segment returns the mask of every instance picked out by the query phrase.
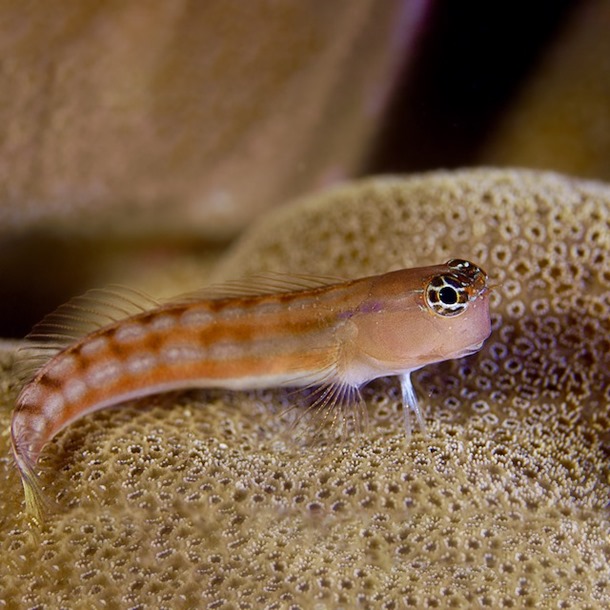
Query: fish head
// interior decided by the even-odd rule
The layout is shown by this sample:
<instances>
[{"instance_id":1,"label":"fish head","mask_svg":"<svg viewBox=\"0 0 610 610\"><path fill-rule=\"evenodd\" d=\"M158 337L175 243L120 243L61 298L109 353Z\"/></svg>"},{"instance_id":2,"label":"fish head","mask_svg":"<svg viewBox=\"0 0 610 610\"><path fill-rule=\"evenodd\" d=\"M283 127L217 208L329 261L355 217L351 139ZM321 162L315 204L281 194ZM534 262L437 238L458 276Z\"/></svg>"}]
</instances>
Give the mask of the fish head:
<instances>
[{"instance_id":1,"label":"fish head","mask_svg":"<svg viewBox=\"0 0 610 610\"><path fill-rule=\"evenodd\" d=\"M372 378L374 369L380 374L397 374L416 369L431 363L463 357L479 350L491 332L489 304L490 292L487 275L483 269L471 262L460 259L452 259L443 265L389 273L371 290L371 298L381 305L376 308L376 315L363 316L357 321L358 331L357 342L360 349L361 363L369 369L368 376ZM367 305L366 310L375 309Z\"/></svg>"}]
</instances>

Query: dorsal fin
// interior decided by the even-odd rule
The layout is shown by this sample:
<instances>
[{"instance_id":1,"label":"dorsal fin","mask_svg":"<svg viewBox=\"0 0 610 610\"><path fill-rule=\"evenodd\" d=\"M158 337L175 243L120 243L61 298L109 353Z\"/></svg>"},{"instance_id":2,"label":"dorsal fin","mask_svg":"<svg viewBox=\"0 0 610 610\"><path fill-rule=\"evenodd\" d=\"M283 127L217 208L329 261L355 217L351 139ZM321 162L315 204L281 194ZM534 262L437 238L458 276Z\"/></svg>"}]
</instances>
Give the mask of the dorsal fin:
<instances>
[{"instance_id":1,"label":"dorsal fin","mask_svg":"<svg viewBox=\"0 0 610 610\"><path fill-rule=\"evenodd\" d=\"M211 285L199 290L173 297L163 302L172 304L185 303L207 299L217 300L227 298L246 297L314 289L319 287L328 286L347 281L343 278L328 276L270 272L264 272L239 280L231 280Z\"/></svg>"},{"instance_id":2,"label":"dorsal fin","mask_svg":"<svg viewBox=\"0 0 610 610\"><path fill-rule=\"evenodd\" d=\"M18 351L17 376L23 385L32 379L40 368L56 354L91 332L130 316L147 311L160 305L157 301L142 292L119 285L111 285L103 289L92 289L81 295L73 298L46 316L36 324L25 338L28 343Z\"/></svg>"}]
</instances>

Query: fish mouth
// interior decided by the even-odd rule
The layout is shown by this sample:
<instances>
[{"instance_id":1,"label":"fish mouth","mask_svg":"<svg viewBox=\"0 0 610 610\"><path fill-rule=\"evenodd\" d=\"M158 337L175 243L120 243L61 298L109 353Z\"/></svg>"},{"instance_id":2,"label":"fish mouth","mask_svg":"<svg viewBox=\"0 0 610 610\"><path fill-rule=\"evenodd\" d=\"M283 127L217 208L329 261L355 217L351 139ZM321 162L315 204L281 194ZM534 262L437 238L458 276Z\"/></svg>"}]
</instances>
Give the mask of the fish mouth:
<instances>
[{"instance_id":1,"label":"fish mouth","mask_svg":"<svg viewBox=\"0 0 610 610\"><path fill-rule=\"evenodd\" d=\"M469 356L474 354L481 350L484 344L485 340L483 340L475 344L464 349L455 357L460 358Z\"/></svg>"}]
</instances>

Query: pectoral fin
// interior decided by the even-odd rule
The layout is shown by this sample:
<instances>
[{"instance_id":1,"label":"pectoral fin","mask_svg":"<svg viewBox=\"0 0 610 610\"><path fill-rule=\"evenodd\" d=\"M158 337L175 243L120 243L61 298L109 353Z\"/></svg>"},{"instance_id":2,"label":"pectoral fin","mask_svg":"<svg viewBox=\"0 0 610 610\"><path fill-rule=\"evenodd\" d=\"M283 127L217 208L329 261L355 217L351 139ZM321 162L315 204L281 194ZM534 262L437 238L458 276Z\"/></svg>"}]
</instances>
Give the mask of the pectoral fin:
<instances>
[{"instance_id":1,"label":"pectoral fin","mask_svg":"<svg viewBox=\"0 0 610 610\"><path fill-rule=\"evenodd\" d=\"M403 407L404 422L408 438L410 438L412 429L411 418L411 411L415 414L416 421L421 431L426 435L426 424L413 388L410 371L399 375L401 387Z\"/></svg>"}]
</instances>

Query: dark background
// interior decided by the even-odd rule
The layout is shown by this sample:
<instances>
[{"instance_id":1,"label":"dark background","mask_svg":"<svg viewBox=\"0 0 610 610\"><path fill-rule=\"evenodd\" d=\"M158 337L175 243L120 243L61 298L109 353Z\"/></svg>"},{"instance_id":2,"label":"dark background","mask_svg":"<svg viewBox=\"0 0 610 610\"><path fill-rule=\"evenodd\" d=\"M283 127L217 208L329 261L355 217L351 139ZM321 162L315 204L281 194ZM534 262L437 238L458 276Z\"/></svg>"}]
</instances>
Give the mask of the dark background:
<instances>
[{"instance_id":1,"label":"dark background","mask_svg":"<svg viewBox=\"0 0 610 610\"><path fill-rule=\"evenodd\" d=\"M528 2L450 2L439 0L434 7L411 61L407 66L368 160L363 167L363 175L382 173L404 173L477 164L479 152L493 133L497 124L577 6L581 9L584 3L567 0ZM96 272L110 251L115 258L134 250L134 244L110 239L110 243L38 233L2 240L0 247L0 337L23 337L42 316L75 294L76 287L95 285ZM162 249L188 251L194 255L221 244L200 244L191 242L159 244ZM70 270L56 278L56 269Z\"/></svg>"}]
</instances>

